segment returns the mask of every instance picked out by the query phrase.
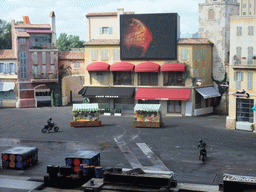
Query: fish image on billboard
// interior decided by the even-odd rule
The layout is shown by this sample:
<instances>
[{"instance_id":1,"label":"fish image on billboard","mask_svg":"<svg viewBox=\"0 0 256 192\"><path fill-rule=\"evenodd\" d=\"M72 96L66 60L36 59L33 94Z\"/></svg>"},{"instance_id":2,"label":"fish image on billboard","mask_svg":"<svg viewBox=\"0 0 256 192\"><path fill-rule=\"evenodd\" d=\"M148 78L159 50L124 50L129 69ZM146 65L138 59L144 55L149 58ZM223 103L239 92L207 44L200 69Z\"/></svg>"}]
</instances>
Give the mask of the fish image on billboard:
<instances>
[{"instance_id":1,"label":"fish image on billboard","mask_svg":"<svg viewBox=\"0 0 256 192\"><path fill-rule=\"evenodd\" d=\"M136 18L132 18L127 21L127 27L125 31L124 38L124 45L127 47L128 51L129 51L131 47L139 48L142 49L142 52L140 56L138 57L141 57L147 52L149 45L152 41L153 40L152 35L152 34L146 25L140 20Z\"/></svg>"}]
</instances>

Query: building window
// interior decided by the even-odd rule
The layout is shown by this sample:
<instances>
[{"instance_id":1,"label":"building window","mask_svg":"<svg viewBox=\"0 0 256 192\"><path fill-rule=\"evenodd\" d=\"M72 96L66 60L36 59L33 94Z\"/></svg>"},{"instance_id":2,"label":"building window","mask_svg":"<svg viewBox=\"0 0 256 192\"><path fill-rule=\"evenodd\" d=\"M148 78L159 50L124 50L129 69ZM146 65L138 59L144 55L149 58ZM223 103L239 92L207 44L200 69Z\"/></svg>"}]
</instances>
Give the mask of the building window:
<instances>
[{"instance_id":1,"label":"building window","mask_svg":"<svg viewBox=\"0 0 256 192\"><path fill-rule=\"evenodd\" d=\"M0 73L4 73L5 72L4 67L4 63L0 63Z\"/></svg>"},{"instance_id":2,"label":"building window","mask_svg":"<svg viewBox=\"0 0 256 192\"><path fill-rule=\"evenodd\" d=\"M248 72L248 83L247 88L248 90L252 90L253 86L253 73L252 72Z\"/></svg>"},{"instance_id":3,"label":"building window","mask_svg":"<svg viewBox=\"0 0 256 192\"><path fill-rule=\"evenodd\" d=\"M215 13L213 9L210 9L208 12L208 20L214 20L215 16Z\"/></svg>"},{"instance_id":4,"label":"building window","mask_svg":"<svg viewBox=\"0 0 256 192\"><path fill-rule=\"evenodd\" d=\"M112 34L112 29L114 28L110 27L100 27L99 29L99 33L102 34Z\"/></svg>"},{"instance_id":5,"label":"building window","mask_svg":"<svg viewBox=\"0 0 256 192\"><path fill-rule=\"evenodd\" d=\"M188 49L180 49L180 60L186 60L187 62L188 58Z\"/></svg>"},{"instance_id":6,"label":"building window","mask_svg":"<svg viewBox=\"0 0 256 192\"><path fill-rule=\"evenodd\" d=\"M246 4L243 4L243 8L246 8Z\"/></svg>"},{"instance_id":7,"label":"building window","mask_svg":"<svg viewBox=\"0 0 256 192\"><path fill-rule=\"evenodd\" d=\"M236 50L236 59L235 64L241 64L241 56L242 48L241 47L237 47Z\"/></svg>"},{"instance_id":8,"label":"building window","mask_svg":"<svg viewBox=\"0 0 256 192\"><path fill-rule=\"evenodd\" d=\"M42 64L46 64L46 52L42 52Z\"/></svg>"},{"instance_id":9,"label":"building window","mask_svg":"<svg viewBox=\"0 0 256 192\"><path fill-rule=\"evenodd\" d=\"M80 64L81 63L78 62L74 63L74 69L80 69Z\"/></svg>"},{"instance_id":10,"label":"building window","mask_svg":"<svg viewBox=\"0 0 256 192\"><path fill-rule=\"evenodd\" d=\"M55 66L53 65L50 66L51 73L55 73Z\"/></svg>"},{"instance_id":11,"label":"building window","mask_svg":"<svg viewBox=\"0 0 256 192\"><path fill-rule=\"evenodd\" d=\"M168 113L180 113L181 111L181 101L178 101L168 100L167 105L168 109L167 107Z\"/></svg>"},{"instance_id":12,"label":"building window","mask_svg":"<svg viewBox=\"0 0 256 192\"><path fill-rule=\"evenodd\" d=\"M139 73L140 79L139 77L140 82L139 80L139 85L150 86L157 86L158 84L158 73L153 73L155 72L150 73L142 72L143 73Z\"/></svg>"},{"instance_id":13,"label":"building window","mask_svg":"<svg viewBox=\"0 0 256 192\"><path fill-rule=\"evenodd\" d=\"M113 49L113 61L119 61L120 59L120 50L118 49Z\"/></svg>"},{"instance_id":14,"label":"building window","mask_svg":"<svg viewBox=\"0 0 256 192\"><path fill-rule=\"evenodd\" d=\"M14 74L16 73L16 64L14 63L9 63L9 73Z\"/></svg>"},{"instance_id":15,"label":"building window","mask_svg":"<svg viewBox=\"0 0 256 192\"><path fill-rule=\"evenodd\" d=\"M38 65L33 65L32 68L32 75L34 78L38 78L39 76L39 70L37 69L39 69Z\"/></svg>"},{"instance_id":16,"label":"building window","mask_svg":"<svg viewBox=\"0 0 256 192\"><path fill-rule=\"evenodd\" d=\"M197 67L195 70L195 74L197 81L199 78L199 69Z\"/></svg>"},{"instance_id":17,"label":"building window","mask_svg":"<svg viewBox=\"0 0 256 192\"><path fill-rule=\"evenodd\" d=\"M26 43L26 38L19 38L19 44L21 45L25 45Z\"/></svg>"},{"instance_id":18,"label":"building window","mask_svg":"<svg viewBox=\"0 0 256 192\"><path fill-rule=\"evenodd\" d=\"M203 76L202 82L205 82L205 78L206 74L205 76L206 72L204 67L202 70Z\"/></svg>"},{"instance_id":19,"label":"building window","mask_svg":"<svg viewBox=\"0 0 256 192\"><path fill-rule=\"evenodd\" d=\"M20 78L27 78L27 66L20 66Z\"/></svg>"},{"instance_id":20,"label":"building window","mask_svg":"<svg viewBox=\"0 0 256 192\"><path fill-rule=\"evenodd\" d=\"M237 36L241 36L242 34L242 28L243 27L239 26L237 28Z\"/></svg>"},{"instance_id":21,"label":"building window","mask_svg":"<svg viewBox=\"0 0 256 192\"><path fill-rule=\"evenodd\" d=\"M248 26L248 34L249 36L253 36L254 34L254 26Z\"/></svg>"},{"instance_id":22,"label":"building window","mask_svg":"<svg viewBox=\"0 0 256 192\"><path fill-rule=\"evenodd\" d=\"M113 79L114 77L113 83L114 81L114 85L131 85L132 83L132 76L131 72L119 71L118 72L114 72Z\"/></svg>"},{"instance_id":23,"label":"building window","mask_svg":"<svg viewBox=\"0 0 256 192\"><path fill-rule=\"evenodd\" d=\"M243 72L234 72L234 81L236 81L236 89L241 89L241 81L243 81Z\"/></svg>"},{"instance_id":24,"label":"building window","mask_svg":"<svg viewBox=\"0 0 256 192\"><path fill-rule=\"evenodd\" d=\"M248 64L253 64L253 47L248 47Z\"/></svg>"},{"instance_id":25,"label":"building window","mask_svg":"<svg viewBox=\"0 0 256 192\"><path fill-rule=\"evenodd\" d=\"M206 58L206 51L203 47L202 52L202 60L205 60Z\"/></svg>"},{"instance_id":26,"label":"building window","mask_svg":"<svg viewBox=\"0 0 256 192\"><path fill-rule=\"evenodd\" d=\"M102 71L97 71L96 73L97 81L99 82L103 82L104 80L104 75Z\"/></svg>"},{"instance_id":27,"label":"building window","mask_svg":"<svg viewBox=\"0 0 256 192\"><path fill-rule=\"evenodd\" d=\"M108 60L108 50L106 49L102 49L101 52L101 60Z\"/></svg>"},{"instance_id":28,"label":"building window","mask_svg":"<svg viewBox=\"0 0 256 192\"><path fill-rule=\"evenodd\" d=\"M15 74L16 72L16 64L14 63L0 63L0 73L4 73Z\"/></svg>"},{"instance_id":29,"label":"building window","mask_svg":"<svg viewBox=\"0 0 256 192\"><path fill-rule=\"evenodd\" d=\"M199 49L195 49L195 60L198 61L199 61Z\"/></svg>"},{"instance_id":30,"label":"building window","mask_svg":"<svg viewBox=\"0 0 256 192\"><path fill-rule=\"evenodd\" d=\"M46 74L46 65L42 65L42 73L45 74Z\"/></svg>"},{"instance_id":31,"label":"building window","mask_svg":"<svg viewBox=\"0 0 256 192\"><path fill-rule=\"evenodd\" d=\"M184 86L185 84L184 78L183 77L183 73L181 72L177 72L174 71L170 72L164 72L164 86Z\"/></svg>"},{"instance_id":32,"label":"building window","mask_svg":"<svg viewBox=\"0 0 256 192\"><path fill-rule=\"evenodd\" d=\"M243 15L246 15L246 12L243 12Z\"/></svg>"},{"instance_id":33,"label":"building window","mask_svg":"<svg viewBox=\"0 0 256 192\"><path fill-rule=\"evenodd\" d=\"M91 60L98 60L98 50L91 50Z\"/></svg>"},{"instance_id":34,"label":"building window","mask_svg":"<svg viewBox=\"0 0 256 192\"><path fill-rule=\"evenodd\" d=\"M27 64L27 62L26 58L27 60L26 56L26 52L21 51L20 53L19 51L20 64L25 65Z\"/></svg>"},{"instance_id":35,"label":"building window","mask_svg":"<svg viewBox=\"0 0 256 192\"><path fill-rule=\"evenodd\" d=\"M34 64L38 64L38 52L33 52L32 55L32 59Z\"/></svg>"},{"instance_id":36,"label":"building window","mask_svg":"<svg viewBox=\"0 0 256 192\"><path fill-rule=\"evenodd\" d=\"M50 60L50 64L54 64L54 52L50 52L50 56L51 56Z\"/></svg>"},{"instance_id":37,"label":"building window","mask_svg":"<svg viewBox=\"0 0 256 192\"><path fill-rule=\"evenodd\" d=\"M253 112L252 108L254 105L254 100L252 99L238 99L237 97L236 102L236 121L240 121L253 123Z\"/></svg>"}]
</instances>

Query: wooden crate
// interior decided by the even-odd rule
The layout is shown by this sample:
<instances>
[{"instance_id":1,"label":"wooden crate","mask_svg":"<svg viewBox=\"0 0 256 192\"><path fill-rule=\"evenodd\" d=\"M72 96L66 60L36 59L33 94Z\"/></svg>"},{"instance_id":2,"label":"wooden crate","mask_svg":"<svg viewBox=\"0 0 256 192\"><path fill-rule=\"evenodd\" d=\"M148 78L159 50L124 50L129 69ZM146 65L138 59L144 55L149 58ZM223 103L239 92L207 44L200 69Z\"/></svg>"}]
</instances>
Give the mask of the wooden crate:
<instances>
[{"instance_id":1,"label":"wooden crate","mask_svg":"<svg viewBox=\"0 0 256 192\"><path fill-rule=\"evenodd\" d=\"M153 127L154 129L154 127L158 128L163 126L163 122L152 122L148 121L150 122L137 121L133 121L132 124L133 127Z\"/></svg>"},{"instance_id":2,"label":"wooden crate","mask_svg":"<svg viewBox=\"0 0 256 192\"><path fill-rule=\"evenodd\" d=\"M97 127L101 126L101 121L97 120L95 121L70 121L70 126L73 127Z\"/></svg>"}]
</instances>

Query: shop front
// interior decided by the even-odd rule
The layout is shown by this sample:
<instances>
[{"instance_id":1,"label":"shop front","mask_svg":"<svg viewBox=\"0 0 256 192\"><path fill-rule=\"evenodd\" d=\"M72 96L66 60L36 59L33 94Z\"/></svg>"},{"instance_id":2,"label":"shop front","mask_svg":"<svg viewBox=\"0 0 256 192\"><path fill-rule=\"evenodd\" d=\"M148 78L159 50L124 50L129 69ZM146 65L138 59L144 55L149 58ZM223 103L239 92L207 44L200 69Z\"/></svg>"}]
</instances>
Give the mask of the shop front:
<instances>
[{"instance_id":1,"label":"shop front","mask_svg":"<svg viewBox=\"0 0 256 192\"><path fill-rule=\"evenodd\" d=\"M16 95L14 91L15 85L15 83L13 82L0 82L0 106L7 107L16 107Z\"/></svg>"},{"instance_id":2,"label":"shop front","mask_svg":"<svg viewBox=\"0 0 256 192\"><path fill-rule=\"evenodd\" d=\"M117 108L122 110L122 112L131 113L133 112L134 106L134 88L126 87L85 87L79 91L79 94L89 99L91 103L98 103L100 109L104 109L109 108L112 110L117 109Z\"/></svg>"},{"instance_id":3,"label":"shop front","mask_svg":"<svg viewBox=\"0 0 256 192\"><path fill-rule=\"evenodd\" d=\"M164 115L168 114L171 115L181 115L185 116L187 112L188 109L186 109L186 103L190 101L191 89L183 88L137 88L135 99L137 100L137 103L146 104L160 104L162 105L161 109L161 113ZM191 110L190 115L192 112Z\"/></svg>"}]
</instances>

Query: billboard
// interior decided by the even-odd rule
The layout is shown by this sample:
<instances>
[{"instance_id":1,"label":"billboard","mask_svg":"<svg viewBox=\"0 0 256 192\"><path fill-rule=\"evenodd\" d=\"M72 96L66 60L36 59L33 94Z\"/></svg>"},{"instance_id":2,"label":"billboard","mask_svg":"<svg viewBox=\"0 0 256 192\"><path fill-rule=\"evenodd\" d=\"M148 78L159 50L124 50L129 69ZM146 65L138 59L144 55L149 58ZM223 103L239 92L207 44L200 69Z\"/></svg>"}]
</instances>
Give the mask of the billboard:
<instances>
[{"instance_id":1,"label":"billboard","mask_svg":"<svg viewBox=\"0 0 256 192\"><path fill-rule=\"evenodd\" d=\"M179 15L176 13L164 13L162 14L134 14L120 15L120 52L121 60L177 60L177 42L179 31Z\"/></svg>"}]
</instances>

